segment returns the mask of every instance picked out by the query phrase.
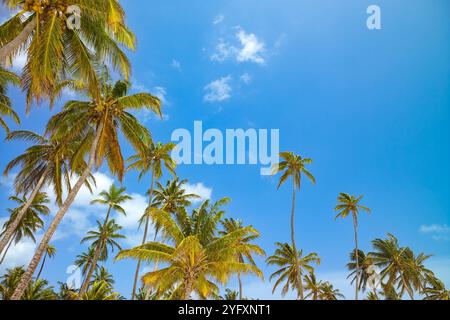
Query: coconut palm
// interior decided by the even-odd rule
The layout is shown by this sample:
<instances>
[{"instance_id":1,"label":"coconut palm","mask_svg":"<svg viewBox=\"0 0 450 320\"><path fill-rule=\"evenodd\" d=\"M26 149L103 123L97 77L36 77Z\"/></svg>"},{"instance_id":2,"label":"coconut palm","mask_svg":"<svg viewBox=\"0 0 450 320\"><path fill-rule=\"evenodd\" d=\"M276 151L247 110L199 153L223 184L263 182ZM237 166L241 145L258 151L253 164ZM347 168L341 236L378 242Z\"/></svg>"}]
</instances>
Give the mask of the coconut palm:
<instances>
[{"instance_id":1,"label":"coconut palm","mask_svg":"<svg viewBox=\"0 0 450 320\"><path fill-rule=\"evenodd\" d=\"M295 238L295 209L296 191L301 189L302 175L304 175L315 184L315 179L311 173L306 169L306 165L312 164L312 159L302 157L291 152L281 152L280 157L284 160L274 166L272 174L283 173L278 184L278 189L286 182L289 177L292 177L293 183L291 218L291 237L293 252L297 252ZM302 279L301 271L295 273L297 278L293 279L298 292L298 298L302 300L304 299ZM294 266L298 265L297 256L293 255L296 262Z\"/></svg>"},{"instance_id":2,"label":"coconut palm","mask_svg":"<svg viewBox=\"0 0 450 320\"><path fill-rule=\"evenodd\" d=\"M89 247L86 252L81 253L83 254L77 255L77 259L75 261L75 265L79 268L81 268L82 274L84 276L86 276L92 265L94 259L95 253L95 248L93 247ZM106 258L99 256L101 257L97 260L100 261L104 261L105 259ZM101 267L97 264L96 270L97 270Z\"/></svg>"},{"instance_id":3,"label":"coconut palm","mask_svg":"<svg viewBox=\"0 0 450 320\"><path fill-rule=\"evenodd\" d=\"M31 282L25 291L23 296L22 296L21 300L57 300L58 297L56 293L54 292L53 287L49 287L48 284L49 284L47 280L39 279L36 280Z\"/></svg>"},{"instance_id":4,"label":"coconut palm","mask_svg":"<svg viewBox=\"0 0 450 320\"><path fill-rule=\"evenodd\" d=\"M260 237L259 233L249 235L244 238L240 239L239 244L239 253L236 258L241 263L248 263L252 265L257 268L256 264L253 258L253 255L265 256L265 252L258 245L251 243L255 240ZM234 232L244 227L242 221L232 219L225 219L220 222L223 228L223 231L220 231L219 234L226 235ZM243 289L242 284L241 277L240 273L237 273L238 280L239 286L239 300L243 300Z\"/></svg>"},{"instance_id":5,"label":"coconut palm","mask_svg":"<svg viewBox=\"0 0 450 320\"><path fill-rule=\"evenodd\" d=\"M101 221L97 221L97 230L89 231L87 236L82 239L80 243L91 242L91 245L96 248L92 264L88 273L79 292L80 298L85 294L88 287L94 270L96 270L98 259L101 257L106 260L108 257L108 245L113 253L115 248L121 251L121 247L117 240L119 239L123 239L126 237L118 233L121 229L123 228L116 224L114 220L111 220L104 223L99 222Z\"/></svg>"},{"instance_id":6,"label":"coconut palm","mask_svg":"<svg viewBox=\"0 0 450 320\"><path fill-rule=\"evenodd\" d=\"M358 290L364 292L365 292L368 285L369 280L372 275L373 271L373 261L370 256L363 251L359 249L357 254L354 249L350 254L350 261L347 265L347 269L351 272L347 278L351 278L351 284L358 282ZM358 256L358 263L356 260Z\"/></svg>"},{"instance_id":7,"label":"coconut palm","mask_svg":"<svg viewBox=\"0 0 450 320\"><path fill-rule=\"evenodd\" d=\"M8 209L10 216L3 226L3 230L0 234L0 237L4 237L6 233L10 230L12 225L15 225L10 239L4 251L0 264L3 262L8 251L13 242L18 243L24 238L29 238L36 243L35 234L38 230L43 228L44 222L41 217L47 215L51 212L47 206L49 199L46 193L38 193L28 207L27 204L29 200L25 197L21 197L13 196L9 198L12 201L16 202L18 206L14 209ZM27 207L22 218L18 220L18 216L26 205Z\"/></svg>"},{"instance_id":8,"label":"coconut palm","mask_svg":"<svg viewBox=\"0 0 450 320\"><path fill-rule=\"evenodd\" d=\"M19 117L12 107L11 102L8 96L6 95L7 91L7 85L11 83L11 84L18 85L20 84L20 78L13 73L6 70L0 67L0 126L9 134L9 128L7 124L3 118L4 115L11 118L18 124L20 124L20 120Z\"/></svg>"},{"instance_id":9,"label":"coconut palm","mask_svg":"<svg viewBox=\"0 0 450 320\"><path fill-rule=\"evenodd\" d=\"M71 287L71 286L64 282L58 282L59 286L58 297L60 300L76 300L78 295L76 290Z\"/></svg>"},{"instance_id":10,"label":"coconut palm","mask_svg":"<svg viewBox=\"0 0 450 320\"><path fill-rule=\"evenodd\" d=\"M2 300L10 300L18 283L19 283L21 277L24 273L25 272L23 268L21 267L16 267L11 269L7 269L5 273L0 278L0 295L2 298Z\"/></svg>"},{"instance_id":11,"label":"coconut palm","mask_svg":"<svg viewBox=\"0 0 450 320\"><path fill-rule=\"evenodd\" d=\"M242 297L240 297L240 293L237 291L232 290L227 288L224 295L219 297L220 300L234 301L235 300L242 300Z\"/></svg>"},{"instance_id":12,"label":"coconut palm","mask_svg":"<svg viewBox=\"0 0 450 320\"><path fill-rule=\"evenodd\" d=\"M312 271L309 275L305 275L304 278L304 288L307 293L307 294L304 299L318 300L321 292L322 286L322 282L317 280L316 276Z\"/></svg>"},{"instance_id":13,"label":"coconut palm","mask_svg":"<svg viewBox=\"0 0 450 320\"><path fill-rule=\"evenodd\" d=\"M240 249L239 243L242 239L257 232L251 227L242 228L226 235L219 235L217 231L219 224L224 212L220 207L229 200L223 199L211 205L208 200L190 215L181 210L178 215L174 216L167 212L160 210L153 210L152 219L161 226L162 235L170 244L155 242L149 242L138 247L120 252L116 259L132 258L150 262L159 261L165 264L163 268L145 274L142 278L143 283L149 288L157 290L162 294L171 291L170 299L190 299L194 292L201 298L216 297L219 291L218 284L225 284L233 274L240 273L245 274L250 272L262 277L261 272L251 264L238 262L236 257Z\"/></svg>"},{"instance_id":14,"label":"coconut palm","mask_svg":"<svg viewBox=\"0 0 450 320\"><path fill-rule=\"evenodd\" d=\"M148 208L144 214L143 218L144 222L144 232L141 245L146 244L150 219L149 213L152 207L154 186L155 180L157 180L163 175L163 166L172 174L175 176L175 171L176 164L170 155L171 151L175 148L175 144L171 143L165 144L159 143L155 144L151 141L148 141L148 144L143 147L137 154L128 159L129 165L127 170L136 169L139 171L139 180L150 171L151 177L149 196L149 201ZM142 261L138 260L134 280L132 294L132 300L135 297L141 262Z\"/></svg>"},{"instance_id":15,"label":"coconut palm","mask_svg":"<svg viewBox=\"0 0 450 320\"><path fill-rule=\"evenodd\" d=\"M446 300L446 301L450 300L450 291L446 289L444 283L436 278L434 276L433 278L428 280L429 285L426 286L423 292L425 296L424 300Z\"/></svg>"},{"instance_id":16,"label":"coconut palm","mask_svg":"<svg viewBox=\"0 0 450 320\"><path fill-rule=\"evenodd\" d=\"M104 282L113 287L113 286L115 282L113 277L112 274L109 273L105 267L101 266L100 268L96 269L96 272L94 276L93 282Z\"/></svg>"},{"instance_id":17,"label":"coconut palm","mask_svg":"<svg viewBox=\"0 0 450 320\"><path fill-rule=\"evenodd\" d=\"M19 54L26 54L27 60L23 73L22 81L27 98L27 109L34 98L38 103L41 99L50 97L55 91L59 82L65 79L66 75L85 80L96 95L100 95L97 85L96 67L92 60L107 61L127 79L130 74L131 66L121 47L135 49L135 38L131 31L125 26L125 14L118 0L3 0L9 7L17 13L0 26L0 63L11 63L12 59ZM77 6L81 11L79 30L69 27L67 21L72 19L73 14L68 10L70 6Z\"/></svg>"},{"instance_id":18,"label":"coconut palm","mask_svg":"<svg viewBox=\"0 0 450 320\"><path fill-rule=\"evenodd\" d=\"M299 250L296 255L294 252L293 246L286 243L277 243L276 244L277 249L275 250L274 254L266 259L267 264L281 267L270 276L270 281L275 278L277 278L272 291L274 293L279 285L284 282L285 282L281 292L284 297L291 288L291 287L297 290L297 297L300 297L300 292L299 287L296 282L299 275L304 270L310 273L314 272L313 264L320 265L320 259L316 253L311 253L303 257L303 251Z\"/></svg>"},{"instance_id":19,"label":"coconut palm","mask_svg":"<svg viewBox=\"0 0 450 320\"><path fill-rule=\"evenodd\" d=\"M108 207L105 219L103 223L103 229L108 225L110 215L112 211L114 211L126 215L125 211L120 205L123 203L132 199L130 196L125 194L125 188L118 188L112 183L108 192L103 190L100 194L101 198L93 200L90 204L98 204L107 205ZM104 241L99 241L96 245L96 250L94 256L93 262L88 273L80 290L80 296L84 295L88 287L95 270L96 270L98 260L105 244Z\"/></svg>"},{"instance_id":20,"label":"coconut palm","mask_svg":"<svg viewBox=\"0 0 450 320\"><path fill-rule=\"evenodd\" d=\"M41 265L40 269L36 278L37 279L39 279L45 264L46 260L47 257L52 258L56 255L56 247L52 245L48 245L44 256L43 261Z\"/></svg>"},{"instance_id":21,"label":"coconut palm","mask_svg":"<svg viewBox=\"0 0 450 320\"><path fill-rule=\"evenodd\" d=\"M340 293L339 289L335 289L331 283L327 282L321 284L319 298L321 300L334 300L343 299L346 297Z\"/></svg>"},{"instance_id":22,"label":"coconut palm","mask_svg":"<svg viewBox=\"0 0 450 320\"><path fill-rule=\"evenodd\" d=\"M192 205L192 201L196 200L201 198L195 194L190 194L186 193L185 185L187 184L188 180L179 180L177 177L172 180L168 180L164 186L160 182L156 182L157 188L153 191L154 193L153 206L174 214L181 208L188 207Z\"/></svg>"},{"instance_id":23,"label":"coconut palm","mask_svg":"<svg viewBox=\"0 0 450 320\"><path fill-rule=\"evenodd\" d=\"M64 139L50 139L30 131L16 131L9 134L7 138L8 141L17 140L32 141L34 145L28 148L25 152L14 159L8 164L3 175L8 175L13 169L20 168L14 180L15 190L17 194L29 194L27 202L23 205L21 210L17 213L16 218L2 236L0 243L0 252L4 249L11 238L15 229L38 194L47 185L52 185L58 206L62 204L63 190L63 185L66 190L71 190L71 185L70 180L72 172L79 173L86 167L86 163L83 161L71 164L69 160L71 158L79 144L79 137L70 140ZM85 184L90 190L90 182L86 180Z\"/></svg>"},{"instance_id":24,"label":"coconut palm","mask_svg":"<svg viewBox=\"0 0 450 320\"><path fill-rule=\"evenodd\" d=\"M81 298L81 300L118 300L120 299L120 295L116 292L113 291L113 289L108 283L104 281L99 281L101 282L94 282L91 287Z\"/></svg>"},{"instance_id":25,"label":"coconut palm","mask_svg":"<svg viewBox=\"0 0 450 320\"><path fill-rule=\"evenodd\" d=\"M358 255L359 251L358 246L358 218L360 211L365 211L369 213L372 211L370 209L360 204L363 197L362 195L358 197L352 196L346 193L340 193L337 199L339 204L335 207L335 211L339 213L336 215L335 219L340 218L345 218L351 214L353 221L354 232L356 263L356 269L359 270L359 259ZM355 282L355 300L358 300L358 295L360 283L359 282L359 276L360 272L357 272Z\"/></svg>"},{"instance_id":26,"label":"coconut palm","mask_svg":"<svg viewBox=\"0 0 450 320\"><path fill-rule=\"evenodd\" d=\"M133 110L148 109L161 115L159 99L147 93L142 93L126 95L130 86L128 82L118 81L113 85L109 82L104 82L103 86L99 89L102 93L100 99L93 97L91 93L87 92L93 100L89 101L68 101L62 111L50 119L46 130L56 138L65 137L70 140L74 136L84 135L84 139L75 155L73 160L76 164L88 153L88 164L79 177L76 183L68 194L67 198L55 216L36 251L21 282L16 289L16 293L13 298L18 300L32 276L48 244L62 219L73 202L81 187L86 181L95 165L99 168L106 157L111 172L116 175L122 180L125 168L118 136L120 131L136 150L141 150L151 140L149 131L128 111Z\"/></svg>"},{"instance_id":27,"label":"coconut palm","mask_svg":"<svg viewBox=\"0 0 450 320\"><path fill-rule=\"evenodd\" d=\"M368 292L366 300L370 300L372 301L376 300L380 300L379 296L377 291L371 291L369 292Z\"/></svg>"}]
</instances>

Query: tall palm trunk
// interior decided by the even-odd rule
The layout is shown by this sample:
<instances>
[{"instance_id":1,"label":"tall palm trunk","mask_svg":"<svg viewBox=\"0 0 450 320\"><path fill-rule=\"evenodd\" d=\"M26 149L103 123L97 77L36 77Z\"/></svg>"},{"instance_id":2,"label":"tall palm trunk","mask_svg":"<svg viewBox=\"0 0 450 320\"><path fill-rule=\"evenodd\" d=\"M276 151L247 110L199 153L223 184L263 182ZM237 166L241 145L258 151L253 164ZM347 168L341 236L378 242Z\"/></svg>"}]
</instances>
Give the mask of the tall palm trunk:
<instances>
[{"instance_id":1,"label":"tall palm trunk","mask_svg":"<svg viewBox=\"0 0 450 320\"><path fill-rule=\"evenodd\" d=\"M295 183L294 181L293 188L292 204L291 217L291 236L293 251L294 251L295 261L297 272L297 276L295 280L295 284L298 292L298 299L300 300L304 300L303 289L303 287L301 279L301 270L299 266L298 254L297 251L295 239L295 204L296 196L295 187Z\"/></svg>"},{"instance_id":2,"label":"tall palm trunk","mask_svg":"<svg viewBox=\"0 0 450 320\"><path fill-rule=\"evenodd\" d=\"M22 208L17 215L15 219L7 229L0 243L0 252L4 252L3 251L12 237L13 237L14 233L21 221L24 217L27 211L32 204L35 198L40 191L45 181L47 175L49 171L49 168L46 168L39 180L30 196Z\"/></svg>"},{"instance_id":3,"label":"tall palm trunk","mask_svg":"<svg viewBox=\"0 0 450 320\"><path fill-rule=\"evenodd\" d=\"M95 163L98 144L103 131L103 123L101 122L97 128L95 137L90 150L89 159L87 166L73 188L69 193L67 198L56 215L51 224L46 232L31 261L26 272L23 275L10 300L19 300L30 282L35 271L50 241L61 221L64 218L65 214L75 199L76 196L83 185L89 176Z\"/></svg>"},{"instance_id":4,"label":"tall palm trunk","mask_svg":"<svg viewBox=\"0 0 450 320\"><path fill-rule=\"evenodd\" d=\"M356 273L355 296L355 300L358 300L359 286L359 277L360 273L359 266L359 257L358 240L357 231L358 225L357 218L355 214L353 214L354 233L355 243L355 249L356 269Z\"/></svg>"},{"instance_id":5,"label":"tall palm trunk","mask_svg":"<svg viewBox=\"0 0 450 320\"><path fill-rule=\"evenodd\" d=\"M36 282L39 279L41 274L43 270L44 264L45 266L46 259L48 255L47 250L44 256L43 261L41 265L40 269L36 278Z\"/></svg>"},{"instance_id":6,"label":"tall palm trunk","mask_svg":"<svg viewBox=\"0 0 450 320\"><path fill-rule=\"evenodd\" d=\"M239 300L243 300L243 289L241 277L239 272L237 275L238 279L239 287Z\"/></svg>"},{"instance_id":7,"label":"tall palm trunk","mask_svg":"<svg viewBox=\"0 0 450 320\"><path fill-rule=\"evenodd\" d=\"M79 300L86 292L88 288L93 274L97 266L98 260L100 256L104 244L103 241L104 239L100 239L103 240L99 242L96 247L96 250L94 254L93 261L91 265L88 273L85 279L79 292L78 296ZM112 208L111 204L108 209L106 217L103 224L103 229L104 231L106 225L107 225Z\"/></svg>"},{"instance_id":8,"label":"tall palm trunk","mask_svg":"<svg viewBox=\"0 0 450 320\"><path fill-rule=\"evenodd\" d=\"M2 264L5 259L6 256L14 240L14 236L9 242L9 243L6 248L2 258L0 261L0 264Z\"/></svg>"},{"instance_id":9,"label":"tall palm trunk","mask_svg":"<svg viewBox=\"0 0 450 320\"><path fill-rule=\"evenodd\" d=\"M183 295L183 300L190 300L191 296L194 279L189 275L188 276L186 280L185 278L185 289Z\"/></svg>"},{"instance_id":10,"label":"tall palm trunk","mask_svg":"<svg viewBox=\"0 0 450 320\"><path fill-rule=\"evenodd\" d=\"M6 64L7 60L8 57L15 52L16 52L19 47L24 44L36 27L37 23L37 20L35 16L24 28L20 34L10 42L0 48L0 64Z\"/></svg>"},{"instance_id":11,"label":"tall palm trunk","mask_svg":"<svg viewBox=\"0 0 450 320\"><path fill-rule=\"evenodd\" d=\"M139 258L137 265L134 279L132 295L132 300L134 300L136 295L137 283L139 276L139 270L141 265L141 261ZM153 193L155 176L154 169L152 169L151 181L151 185L149 193L149 204L148 208L151 209L153 197ZM146 243L149 225L150 218L147 214L145 221L145 226L142 244L143 245Z\"/></svg>"}]
</instances>

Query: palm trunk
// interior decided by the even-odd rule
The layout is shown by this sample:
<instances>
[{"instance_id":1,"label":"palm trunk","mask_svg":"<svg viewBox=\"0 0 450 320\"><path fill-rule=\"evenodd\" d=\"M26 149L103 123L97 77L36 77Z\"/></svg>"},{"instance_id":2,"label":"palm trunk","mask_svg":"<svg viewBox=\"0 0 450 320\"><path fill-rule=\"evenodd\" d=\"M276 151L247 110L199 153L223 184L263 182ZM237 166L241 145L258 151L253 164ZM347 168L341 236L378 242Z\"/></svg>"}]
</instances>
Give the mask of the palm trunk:
<instances>
[{"instance_id":1,"label":"palm trunk","mask_svg":"<svg viewBox=\"0 0 450 320\"><path fill-rule=\"evenodd\" d=\"M239 289L239 300L243 300L243 289L241 277L239 272L237 276L238 277Z\"/></svg>"},{"instance_id":2,"label":"palm trunk","mask_svg":"<svg viewBox=\"0 0 450 320\"><path fill-rule=\"evenodd\" d=\"M101 251L103 247L103 243L101 240L97 245L92 264L91 265L88 273L83 283L78 295L78 299L81 299L88 289L90 282L91 279L97 266ZM103 224L103 231L108 221L112 207L113 206L109 206L106 217Z\"/></svg>"},{"instance_id":3,"label":"palm trunk","mask_svg":"<svg viewBox=\"0 0 450 320\"><path fill-rule=\"evenodd\" d=\"M297 276L295 280L295 284L298 292L298 299L300 300L304 300L303 289L301 278L301 270L299 267L298 255L297 252L295 240L295 201L296 197L295 188L295 183L294 181L293 188L292 204L291 217L291 237L293 249L295 257L295 260L297 272Z\"/></svg>"},{"instance_id":4,"label":"palm trunk","mask_svg":"<svg viewBox=\"0 0 450 320\"><path fill-rule=\"evenodd\" d=\"M34 273L50 241L61 221L64 217L67 211L75 199L76 196L90 174L94 165L96 158L97 147L103 130L103 123L100 123L97 129L96 135L90 150L89 159L87 166L73 188L69 193L67 198L56 215L45 234L30 263L26 271L22 277L11 298L11 300L20 300L20 299L31 280Z\"/></svg>"},{"instance_id":5,"label":"palm trunk","mask_svg":"<svg viewBox=\"0 0 450 320\"><path fill-rule=\"evenodd\" d=\"M8 251L9 251L10 247L12 244L14 240L14 236L9 242L7 247L6 248L2 258L0 262L1 265L5 259L6 256Z\"/></svg>"},{"instance_id":6,"label":"palm trunk","mask_svg":"<svg viewBox=\"0 0 450 320\"><path fill-rule=\"evenodd\" d=\"M14 233L21 221L24 217L27 211L32 204L36 196L41 189L45 181L47 175L49 171L49 168L46 168L44 172L40 178L33 191L21 210L19 212L12 224L8 227L0 243L0 252L4 252L3 251L12 237L13 237Z\"/></svg>"},{"instance_id":7,"label":"palm trunk","mask_svg":"<svg viewBox=\"0 0 450 320\"><path fill-rule=\"evenodd\" d=\"M185 280L186 282L185 290L183 296L183 300L190 300L191 294L192 292L193 280L190 276L189 278Z\"/></svg>"},{"instance_id":8,"label":"palm trunk","mask_svg":"<svg viewBox=\"0 0 450 320\"><path fill-rule=\"evenodd\" d=\"M134 300L136 295L137 284L139 276L139 270L141 265L141 261L139 258L137 265L134 279L132 295L132 300ZM147 208L151 209L153 197L154 182L155 176L154 171L152 168L151 185L149 195L149 207ZM143 246L146 243L149 224L150 218L147 214L146 219L144 233L142 243Z\"/></svg>"},{"instance_id":9,"label":"palm trunk","mask_svg":"<svg viewBox=\"0 0 450 320\"><path fill-rule=\"evenodd\" d=\"M18 48L25 43L33 31L36 27L37 24L37 20L35 16L24 28L20 34L10 42L0 48L0 64L6 64L7 60L13 53L17 51Z\"/></svg>"},{"instance_id":10,"label":"palm trunk","mask_svg":"<svg viewBox=\"0 0 450 320\"><path fill-rule=\"evenodd\" d=\"M356 275L355 294L355 300L358 300L359 286L359 272L360 274L359 265L359 255L357 229L358 225L357 218L354 214L353 216L354 230L355 245L355 249L356 269Z\"/></svg>"},{"instance_id":11,"label":"palm trunk","mask_svg":"<svg viewBox=\"0 0 450 320\"><path fill-rule=\"evenodd\" d=\"M44 256L43 261L41 265L40 269L36 278L36 282L39 279L41 274L43 270L43 268L45 264L47 256L47 251Z\"/></svg>"}]
</instances>

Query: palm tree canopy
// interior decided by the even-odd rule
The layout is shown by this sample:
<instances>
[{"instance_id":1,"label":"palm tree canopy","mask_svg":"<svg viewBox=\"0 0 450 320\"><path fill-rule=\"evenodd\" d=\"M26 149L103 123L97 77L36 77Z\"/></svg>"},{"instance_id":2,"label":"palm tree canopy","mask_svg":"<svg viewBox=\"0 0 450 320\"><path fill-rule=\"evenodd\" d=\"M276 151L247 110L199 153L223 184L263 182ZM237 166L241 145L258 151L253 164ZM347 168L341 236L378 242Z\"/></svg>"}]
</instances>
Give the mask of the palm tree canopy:
<instances>
[{"instance_id":1,"label":"palm tree canopy","mask_svg":"<svg viewBox=\"0 0 450 320\"><path fill-rule=\"evenodd\" d=\"M143 109L147 109L161 115L159 99L147 93L127 94L130 84L126 81L118 81L112 85L107 74L100 89L101 95L98 99L87 92L93 101L68 101L61 112L51 118L47 126L47 132L58 138L65 137L70 140L73 135L80 135L84 137L74 157L73 163L77 164L88 152L94 139L97 129L101 128L100 137L96 152L96 163L98 168L106 158L111 173L116 174L121 182L124 174L124 161L119 140L119 130L123 133L124 138L138 151L144 150L151 140L150 132L138 120L130 111Z\"/></svg>"},{"instance_id":2,"label":"palm tree canopy","mask_svg":"<svg viewBox=\"0 0 450 320\"><path fill-rule=\"evenodd\" d=\"M132 199L133 198L125 193L126 189L122 187L118 189L113 183L110 187L109 191L104 191L100 192L98 199L91 201L91 204L100 204L109 206L111 209L124 215L126 215L125 209L124 209L119 205Z\"/></svg>"},{"instance_id":3,"label":"palm tree canopy","mask_svg":"<svg viewBox=\"0 0 450 320\"><path fill-rule=\"evenodd\" d=\"M12 107L11 102L7 94L7 85L9 84L20 85L20 80L15 74L4 69L0 66L0 126L3 127L6 132L9 133L9 128L7 124L3 118L4 115L11 118L18 124L20 124L20 120L19 117Z\"/></svg>"},{"instance_id":4,"label":"palm tree canopy","mask_svg":"<svg viewBox=\"0 0 450 320\"><path fill-rule=\"evenodd\" d=\"M83 275L86 275L90 268L93 262L95 254L95 247L92 246L87 249L87 252L83 252L82 254L78 255L77 254L77 259L75 261L75 265L81 269ZM104 262L105 258L105 257L100 256L99 260ZM100 267L97 263L96 269L100 268Z\"/></svg>"},{"instance_id":5,"label":"palm tree canopy","mask_svg":"<svg viewBox=\"0 0 450 320\"><path fill-rule=\"evenodd\" d=\"M114 252L115 249L121 250L121 247L117 240L126 238L118 232L123 228L117 224L116 224L114 220L109 220L105 226L101 221L97 221L97 230L92 230L88 232L86 237L81 240L81 243L90 242L92 247L97 247L100 243L101 247L101 252L100 256L106 260L108 257L108 247Z\"/></svg>"},{"instance_id":6,"label":"palm tree canopy","mask_svg":"<svg viewBox=\"0 0 450 320\"><path fill-rule=\"evenodd\" d=\"M350 214L357 216L360 210L370 213L371 211L370 209L360 204L363 197L363 195L357 197L350 195L346 193L341 193L338 197L338 204L335 209L338 213L335 219L340 217L345 218Z\"/></svg>"},{"instance_id":7,"label":"palm tree canopy","mask_svg":"<svg viewBox=\"0 0 450 320\"><path fill-rule=\"evenodd\" d=\"M272 256L268 257L266 261L268 265L273 265L281 268L270 276L270 280L278 278L273 287L273 292L275 292L278 286L283 282L285 282L281 292L284 297L291 288L295 288L295 281L299 276L298 272L302 273L303 269L310 273L314 272L313 264L320 265L320 259L316 253L311 253L303 257L303 251L299 250L297 253L297 259L296 258L292 245L285 243L276 243L277 248ZM296 260L298 259L298 269L296 266Z\"/></svg>"},{"instance_id":8,"label":"palm tree canopy","mask_svg":"<svg viewBox=\"0 0 450 320\"><path fill-rule=\"evenodd\" d=\"M193 194L187 194L185 187L187 180L179 180L177 177L172 180L168 180L164 186L159 182L157 182L157 187L154 191L154 198L152 204L156 207L164 210L171 213L175 213L182 208L188 207L192 205L192 200L200 199L199 195Z\"/></svg>"},{"instance_id":9,"label":"palm tree canopy","mask_svg":"<svg viewBox=\"0 0 450 320\"><path fill-rule=\"evenodd\" d=\"M65 79L66 75L87 81L92 91L98 95L96 69L93 60L106 61L128 79L131 72L130 63L121 47L135 49L135 37L125 24L125 14L118 0L47 0L38 2L18 0L9 0L5 2L15 14L0 26L0 37L1 57L7 60L0 63L10 63L14 57L21 53L26 53L27 61L23 71L22 80L23 86L27 94L27 111L33 99L39 102L42 98L50 98L57 90L57 84ZM72 13L68 12L68 7L76 5L81 11L79 30L69 28L66 22Z\"/></svg>"},{"instance_id":10,"label":"palm tree canopy","mask_svg":"<svg viewBox=\"0 0 450 320\"><path fill-rule=\"evenodd\" d=\"M290 177L292 177L296 188L300 188L301 184L301 175L304 174L311 182L316 183L314 176L306 169L306 165L312 164L313 160L309 158L304 158L291 152L281 152L280 157L284 160L272 167L272 174L277 174L282 172L282 175L280 179L278 185L279 189L286 181Z\"/></svg>"}]
</instances>

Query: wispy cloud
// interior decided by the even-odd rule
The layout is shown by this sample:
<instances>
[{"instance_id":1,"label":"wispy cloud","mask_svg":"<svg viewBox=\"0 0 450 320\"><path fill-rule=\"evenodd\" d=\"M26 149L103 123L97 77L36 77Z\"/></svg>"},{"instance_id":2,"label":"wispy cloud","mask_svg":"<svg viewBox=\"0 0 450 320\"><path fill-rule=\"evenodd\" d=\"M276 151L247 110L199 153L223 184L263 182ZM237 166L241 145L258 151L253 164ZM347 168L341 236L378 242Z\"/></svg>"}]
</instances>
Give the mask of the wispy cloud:
<instances>
[{"instance_id":1,"label":"wispy cloud","mask_svg":"<svg viewBox=\"0 0 450 320\"><path fill-rule=\"evenodd\" d=\"M430 235L434 240L439 241L450 241L450 227L445 224L442 225L438 224L433 224L431 225L423 225L419 228L419 232L422 234Z\"/></svg>"},{"instance_id":2,"label":"wispy cloud","mask_svg":"<svg viewBox=\"0 0 450 320\"><path fill-rule=\"evenodd\" d=\"M240 79L243 83L248 84L251 82L252 78L249 73L245 73L241 75L240 78Z\"/></svg>"},{"instance_id":3,"label":"wispy cloud","mask_svg":"<svg viewBox=\"0 0 450 320\"><path fill-rule=\"evenodd\" d=\"M178 71L181 71L181 64L178 60L174 59L173 58L171 65L172 67Z\"/></svg>"},{"instance_id":4,"label":"wispy cloud","mask_svg":"<svg viewBox=\"0 0 450 320\"><path fill-rule=\"evenodd\" d=\"M204 97L204 101L212 103L215 102L220 102L225 101L231 98L231 94L232 90L230 83L232 79L230 75L216 80L208 84L204 88L207 92Z\"/></svg>"},{"instance_id":5,"label":"wispy cloud","mask_svg":"<svg viewBox=\"0 0 450 320\"><path fill-rule=\"evenodd\" d=\"M225 17L223 14L220 14L218 15L214 18L213 23L215 25L222 23L224 21Z\"/></svg>"}]
</instances>

